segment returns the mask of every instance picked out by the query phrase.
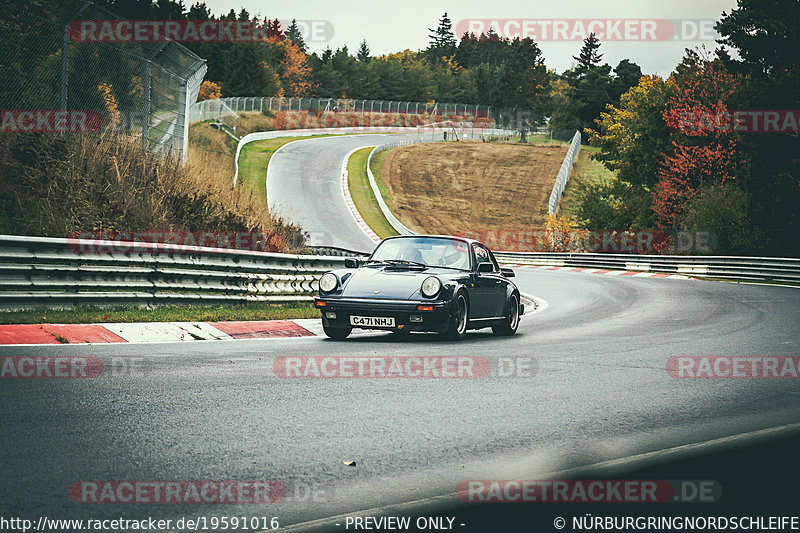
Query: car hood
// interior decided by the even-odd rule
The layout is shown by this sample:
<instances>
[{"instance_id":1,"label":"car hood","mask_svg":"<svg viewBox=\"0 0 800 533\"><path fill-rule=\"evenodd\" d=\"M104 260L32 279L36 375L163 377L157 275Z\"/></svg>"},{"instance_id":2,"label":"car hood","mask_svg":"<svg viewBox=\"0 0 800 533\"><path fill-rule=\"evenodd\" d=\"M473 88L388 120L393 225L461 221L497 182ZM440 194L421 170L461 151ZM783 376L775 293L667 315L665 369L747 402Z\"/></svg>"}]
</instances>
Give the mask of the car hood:
<instances>
[{"instance_id":1,"label":"car hood","mask_svg":"<svg viewBox=\"0 0 800 533\"><path fill-rule=\"evenodd\" d=\"M430 269L423 270L417 269L375 268L370 267L360 269L351 275L344 285L342 297L360 298L367 297L386 299L409 299L418 292L424 279L433 274Z\"/></svg>"}]
</instances>

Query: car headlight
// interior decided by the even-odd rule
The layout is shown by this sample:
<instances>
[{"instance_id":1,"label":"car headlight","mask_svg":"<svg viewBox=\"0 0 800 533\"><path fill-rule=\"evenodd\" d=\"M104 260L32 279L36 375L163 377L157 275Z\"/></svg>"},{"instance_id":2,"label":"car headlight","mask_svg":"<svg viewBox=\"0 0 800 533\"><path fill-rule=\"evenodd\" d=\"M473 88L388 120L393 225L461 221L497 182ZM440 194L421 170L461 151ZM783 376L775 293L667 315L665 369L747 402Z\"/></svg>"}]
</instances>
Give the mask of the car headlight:
<instances>
[{"instance_id":1,"label":"car headlight","mask_svg":"<svg viewBox=\"0 0 800 533\"><path fill-rule=\"evenodd\" d=\"M338 279L335 274L329 272L324 274L319 281L319 287L322 292L330 292L334 290L338 284Z\"/></svg>"},{"instance_id":2,"label":"car headlight","mask_svg":"<svg viewBox=\"0 0 800 533\"><path fill-rule=\"evenodd\" d=\"M423 281L422 285L421 290L424 296L429 297L434 297L440 291L441 287L441 283L439 279L435 277L428 277Z\"/></svg>"}]
</instances>

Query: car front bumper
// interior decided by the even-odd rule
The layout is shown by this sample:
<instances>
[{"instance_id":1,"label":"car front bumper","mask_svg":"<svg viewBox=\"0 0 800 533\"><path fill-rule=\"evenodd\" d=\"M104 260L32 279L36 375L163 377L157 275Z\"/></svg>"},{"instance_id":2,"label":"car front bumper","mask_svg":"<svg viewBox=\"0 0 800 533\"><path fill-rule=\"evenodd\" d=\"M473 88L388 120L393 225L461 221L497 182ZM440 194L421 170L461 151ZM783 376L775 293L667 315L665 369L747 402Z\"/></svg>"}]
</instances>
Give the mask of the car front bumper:
<instances>
[{"instance_id":1,"label":"car front bumper","mask_svg":"<svg viewBox=\"0 0 800 533\"><path fill-rule=\"evenodd\" d=\"M328 327L356 327L364 329L372 329L388 331L428 331L441 332L447 330L450 313L450 301L433 301L347 298L319 297L314 299L315 305L321 312L323 323ZM357 325L353 326L350 321L350 316L387 317L393 317L395 323L394 327Z\"/></svg>"}]
</instances>

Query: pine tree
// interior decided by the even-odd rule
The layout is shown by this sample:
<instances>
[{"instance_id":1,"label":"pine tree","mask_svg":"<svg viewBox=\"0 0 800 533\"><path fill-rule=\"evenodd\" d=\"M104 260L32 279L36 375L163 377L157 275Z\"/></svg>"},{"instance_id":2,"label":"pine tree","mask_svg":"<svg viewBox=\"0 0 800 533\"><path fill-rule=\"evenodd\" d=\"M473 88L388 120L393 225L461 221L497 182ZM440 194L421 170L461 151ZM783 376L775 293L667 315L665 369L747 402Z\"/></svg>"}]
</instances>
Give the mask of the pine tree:
<instances>
[{"instance_id":1,"label":"pine tree","mask_svg":"<svg viewBox=\"0 0 800 533\"><path fill-rule=\"evenodd\" d=\"M576 77L580 78L592 68L599 65L603 55L597 52L601 44L599 40L592 32L588 37L584 39L584 43L578 56L572 56L578 63L574 70Z\"/></svg>"},{"instance_id":2,"label":"pine tree","mask_svg":"<svg viewBox=\"0 0 800 533\"><path fill-rule=\"evenodd\" d=\"M529 38L521 39L516 39L511 42L509 58L503 66L503 75L499 82L500 93L502 97L498 103L507 109L512 109L517 112L518 127L522 126L529 127L542 121L545 93L548 75L541 52L536 42Z\"/></svg>"},{"instance_id":3,"label":"pine tree","mask_svg":"<svg viewBox=\"0 0 800 533\"><path fill-rule=\"evenodd\" d=\"M279 40L283 40L284 35L281 29L281 22L277 19L267 21L267 38L273 37Z\"/></svg>"},{"instance_id":4,"label":"pine tree","mask_svg":"<svg viewBox=\"0 0 800 533\"><path fill-rule=\"evenodd\" d=\"M299 28L297 24L296 19L292 19L291 25L287 29L285 34L286 38L298 46L298 47L303 53L307 53L307 46L303 38Z\"/></svg>"},{"instance_id":5,"label":"pine tree","mask_svg":"<svg viewBox=\"0 0 800 533\"><path fill-rule=\"evenodd\" d=\"M452 28L452 23L445 11L440 19L436 30L428 28L431 33L429 35L430 41L429 46L426 51L428 58L433 61L439 60L443 57L450 57L456 52L456 40Z\"/></svg>"},{"instance_id":6,"label":"pine tree","mask_svg":"<svg viewBox=\"0 0 800 533\"><path fill-rule=\"evenodd\" d=\"M361 43L357 53L357 58L360 62L364 63L368 63L371 59L370 54L370 50L365 39Z\"/></svg>"},{"instance_id":7,"label":"pine tree","mask_svg":"<svg viewBox=\"0 0 800 533\"><path fill-rule=\"evenodd\" d=\"M197 2L191 6L187 14L187 18L190 20L208 20L212 18L212 14L205 2Z\"/></svg>"}]
</instances>

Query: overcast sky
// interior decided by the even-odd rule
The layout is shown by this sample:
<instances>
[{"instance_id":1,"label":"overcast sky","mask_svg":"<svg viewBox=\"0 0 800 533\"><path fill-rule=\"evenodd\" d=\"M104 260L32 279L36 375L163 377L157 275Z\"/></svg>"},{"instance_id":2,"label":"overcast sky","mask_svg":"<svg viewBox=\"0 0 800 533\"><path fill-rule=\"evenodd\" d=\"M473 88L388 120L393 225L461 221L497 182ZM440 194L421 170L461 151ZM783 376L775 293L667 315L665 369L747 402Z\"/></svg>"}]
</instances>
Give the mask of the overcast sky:
<instances>
[{"instance_id":1,"label":"overcast sky","mask_svg":"<svg viewBox=\"0 0 800 533\"><path fill-rule=\"evenodd\" d=\"M233 7L237 12L243 7L251 14L284 20L295 18L302 21L319 21L308 31L324 32L323 26L334 30L331 39L308 42L310 52L323 50L329 45L333 50L346 44L353 54L361 41L365 38L374 56L406 49L419 50L428 45L428 29L436 26L439 18L446 10L455 27L461 21L473 21L486 27L493 21L513 20L506 30L513 32L528 20L529 31L549 31L556 22L569 24L569 32L579 32L581 27L567 20L607 21L609 31L613 31L615 20L623 19L641 21L630 26L629 39L615 42L606 39L601 46L603 61L615 66L619 60L628 58L640 65L644 73L668 75L683 56L684 49L704 45L711 51L717 46L708 30L724 11L729 12L736 4L736 0L674 0L670 2L618 0L461 0L451 1L429 0L410 0L387 2L376 0L346 0L335 2L328 0L272 1L246 0L204 0L215 15L226 13ZM560 72L571 67L581 45L580 41L563 41L543 40L540 33L537 39L548 67ZM636 35L650 29L651 36L655 24L657 38L663 39L663 31L676 28L687 40L639 40ZM695 36L705 27L706 38L701 40ZM616 28L625 27L619 22Z\"/></svg>"}]
</instances>

